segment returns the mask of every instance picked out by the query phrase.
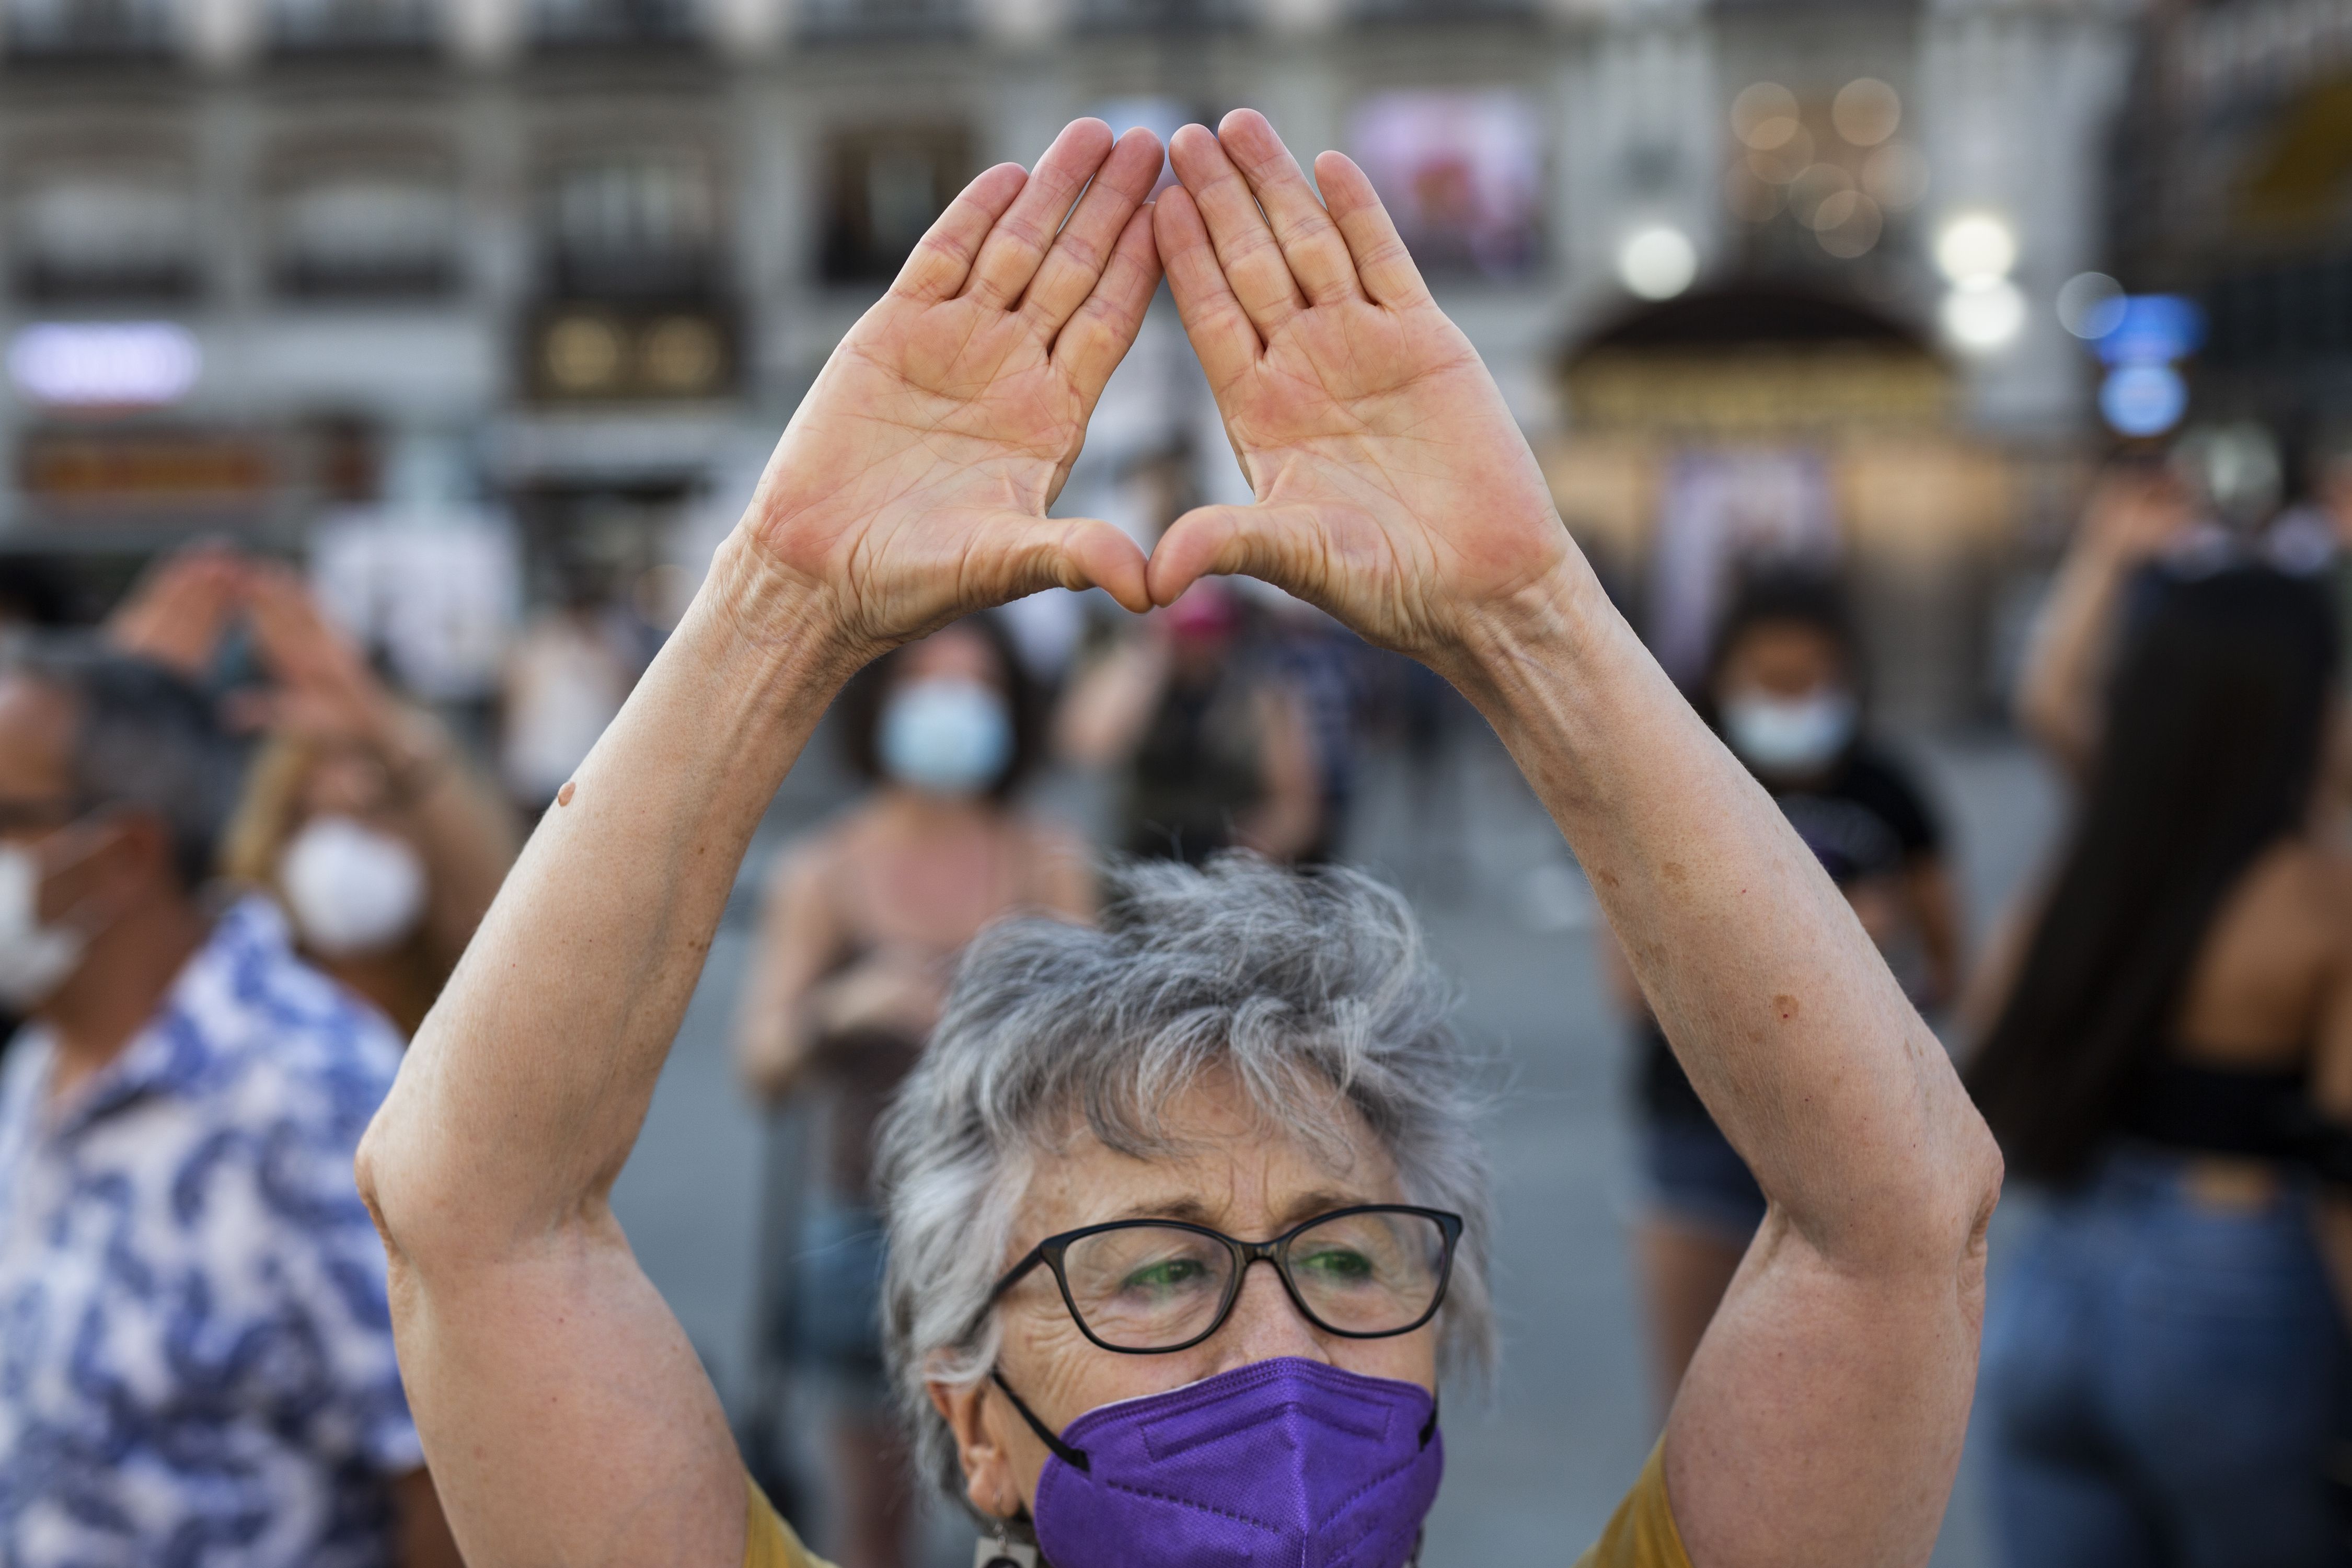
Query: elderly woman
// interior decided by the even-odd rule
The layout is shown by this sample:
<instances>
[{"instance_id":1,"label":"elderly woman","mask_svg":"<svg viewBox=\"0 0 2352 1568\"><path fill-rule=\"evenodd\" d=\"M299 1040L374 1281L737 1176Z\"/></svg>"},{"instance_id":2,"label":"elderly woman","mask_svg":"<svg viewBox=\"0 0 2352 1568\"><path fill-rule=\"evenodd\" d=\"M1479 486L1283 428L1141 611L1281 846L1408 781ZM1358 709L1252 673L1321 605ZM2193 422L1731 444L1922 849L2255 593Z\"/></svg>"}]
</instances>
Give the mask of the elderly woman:
<instances>
[{"instance_id":1,"label":"elderly woman","mask_svg":"<svg viewBox=\"0 0 2352 1568\"><path fill-rule=\"evenodd\" d=\"M1660 1447L1595 1559L1654 1566L1925 1563L1941 1519L1970 1400L1997 1152L1943 1054L1803 844L1650 661L1574 549L1499 392L1427 290L1361 172L1327 153L1311 186L1258 114L1172 138L1180 184L1150 204L1161 154L1150 133L1075 123L1031 172L1000 165L960 195L818 378L692 610L537 833L411 1055L360 1160L391 1253L404 1372L459 1542L473 1563L800 1563L803 1554L746 1481L717 1397L607 1206L756 822L826 704L862 662L975 607L1053 584L1103 587L1132 610L1171 603L1204 573L1254 573L1452 679L1502 733L1579 855L1689 1077L1770 1200L1759 1237L1690 1369ZM1344 878L1295 888L1249 866L1154 872L1115 900L1104 932L1008 929L970 960L887 1140L890 1339L929 1450L1012 1559L1069 1568L1327 1563L1402 1568L1438 1483L1440 1350L1482 1339L1480 1188L1447 1038L1429 1012L1410 926L1383 896ZM1144 556L1107 522L1046 518L1101 386L1138 331L1162 264L1258 500L1188 513Z\"/></svg>"}]
</instances>

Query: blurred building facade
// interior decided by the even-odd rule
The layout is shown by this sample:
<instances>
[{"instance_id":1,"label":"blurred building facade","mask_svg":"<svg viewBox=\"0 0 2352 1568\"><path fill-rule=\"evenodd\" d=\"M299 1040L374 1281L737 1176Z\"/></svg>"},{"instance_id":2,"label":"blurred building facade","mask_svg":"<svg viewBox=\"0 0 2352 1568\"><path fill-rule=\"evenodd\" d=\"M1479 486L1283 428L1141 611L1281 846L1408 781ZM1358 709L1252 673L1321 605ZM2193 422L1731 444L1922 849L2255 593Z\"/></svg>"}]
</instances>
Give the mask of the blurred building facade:
<instances>
[{"instance_id":1,"label":"blurred building facade","mask_svg":"<svg viewBox=\"0 0 2352 1568\"><path fill-rule=\"evenodd\" d=\"M2352 5L2344 0L2246 0L2225 5L2168 0L2151 10L2114 142L2109 266L2131 290L2177 292L2201 302L2208 334L2196 365L2194 417L2220 426L2252 426L2273 434L2282 448L2282 488L2296 486L2298 460L2352 448Z\"/></svg>"},{"instance_id":2,"label":"blurred building facade","mask_svg":"<svg viewBox=\"0 0 2352 1568\"><path fill-rule=\"evenodd\" d=\"M1366 163L1553 468L1570 519L1632 578L1740 531L1902 566L1934 613L1891 615L1891 627L1952 643L1914 698L1924 710L1963 704L1985 561L2055 504L2046 474L2084 449L2091 370L2051 310L2058 286L2105 250L2109 131L2142 22L2126 0L0 0L0 332L10 345L1 546L128 556L205 528L292 546L345 508L492 504L519 523L535 574L572 554L652 558L730 509L816 367L950 194L981 166L1033 154L1076 113L1169 129L1244 102L1264 107L1296 146L1346 148ZM1173 447L1195 454L1206 492L1239 484L1164 310L1107 400L1071 502L1114 512L1127 470ZM1727 517L1748 493L1796 496L1761 523ZM1670 540L1678 504L1702 517Z\"/></svg>"}]
</instances>

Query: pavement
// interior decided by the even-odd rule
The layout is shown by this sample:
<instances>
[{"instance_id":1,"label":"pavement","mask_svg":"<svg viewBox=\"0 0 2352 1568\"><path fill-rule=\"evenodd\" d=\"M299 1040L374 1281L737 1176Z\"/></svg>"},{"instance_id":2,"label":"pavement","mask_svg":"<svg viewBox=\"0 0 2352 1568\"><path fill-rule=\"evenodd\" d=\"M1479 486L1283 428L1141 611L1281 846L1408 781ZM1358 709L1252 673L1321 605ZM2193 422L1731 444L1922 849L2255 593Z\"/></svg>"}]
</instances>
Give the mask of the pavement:
<instances>
[{"instance_id":1,"label":"pavement","mask_svg":"<svg viewBox=\"0 0 2352 1568\"><path fill-rule=\"evenodd\" d=\"M1489 732L1464 724L1433 774L1417 775L1393 757L1370 759L1349 835L1350 855L1411 895L1461 990L1461 1026L1491 1058L1500 1090L1491 1141L1500 1177L1496 1293L1504 1334L1501 1371L1491 1385L1447 1388L1448 1477L1422 1556L1426 1564L1568 1564L1594 1539L1658 1434L1627 1249L1633 1188L1622 1035L1594 971L1592 900L1558 836ZM798 1130L768 1127L734 1089L728 1037L765 857L848 793L820 737L763 827L614 1203L643 1263L679 1315L730 1406L740 1409L751 1388L754 1286L763 1266L761 1194L781 1163L789 1169ZM1998 737L1925 737L1907 743L1948 816L1971 921L1979 937L2046 852L2062 808L2053 781L2016 742ZM1937 1568L1992 1568L1981 1486L1970 1457L1934 1560ZM821 1459L806 1437L821 1421L828 1392L805 1386L790 1405L809 1500L802 1521L821 1551L829 1533ZM933 1506L925 1568L969 1562L971 1526ZM1100 802L1066 780L1047 794L1047 806L1086 823Z\"/></svg>"}]
</instances>

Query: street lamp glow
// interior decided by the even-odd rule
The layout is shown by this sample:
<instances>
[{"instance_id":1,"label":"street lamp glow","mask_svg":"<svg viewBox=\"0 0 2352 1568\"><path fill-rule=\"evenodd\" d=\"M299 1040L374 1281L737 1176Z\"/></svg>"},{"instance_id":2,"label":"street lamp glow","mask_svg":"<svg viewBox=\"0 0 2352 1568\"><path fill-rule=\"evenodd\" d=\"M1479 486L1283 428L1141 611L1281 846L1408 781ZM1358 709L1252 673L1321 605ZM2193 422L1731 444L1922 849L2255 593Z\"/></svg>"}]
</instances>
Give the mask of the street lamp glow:
<instances>
[{"instance_id":1,"label":"street lamp glow","mask_svg":"<svg viewBox=\"0 0 2352 1568\"><path fill-rule=\"evenodd\" d=\"M1697 257L1691 240L1680 229L1663 224L1642 228L1626 237L1618 254L1618 270L1626 288L1641 298L1656 300L1673 298L1686 289L1696 277Z\"/></svg>"},{"instance_id":2,"label":"street lamp glow","mask_svg":"<svg viewBox=\"0 0 2352 1568\"><path fill-rule=\"evenodd\" d=\"M2025 321L2025 302L2017 289L2002 278L1979 276L1947 293L1940 312L1945 331L1957 345L1970 353L1990 353L2007 345L2017 334Z\"/></svg>"},{"instance_id":3,"label":"street lamp glow","mask_svg":"<svg viewBox=\"0 0 2352 1568\"><path fill-rule=\"evenodd\" d=\"M1959 216L1946 225L1938 236L1934 248L1937 265L1947 279L1957 285L1966 285L1976 279L2005 278L2017 261L2017 240L2008 223L1990 214L1977 213Z\"/></svg>"}]
</instances>

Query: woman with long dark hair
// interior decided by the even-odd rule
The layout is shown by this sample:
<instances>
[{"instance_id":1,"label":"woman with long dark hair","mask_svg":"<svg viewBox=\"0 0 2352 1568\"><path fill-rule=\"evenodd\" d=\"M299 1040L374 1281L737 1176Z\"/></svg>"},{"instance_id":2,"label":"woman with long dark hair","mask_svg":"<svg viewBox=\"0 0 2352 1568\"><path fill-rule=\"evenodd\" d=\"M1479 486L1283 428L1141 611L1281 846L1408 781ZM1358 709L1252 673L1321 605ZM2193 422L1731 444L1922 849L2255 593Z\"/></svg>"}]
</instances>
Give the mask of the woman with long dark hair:
<instances>
[{"instance_id":1,"label":"woman with long dark hair","mask_svg":"<svg viewBox=\"0 0 2352 1568\"><path fill-rule=\"evenodd\" d=\"M2352 862L2311 827L2336 636L2330 608L2314 585L2259 568L2165 582L2120 647L2074 833L1969 1081L2016 1175L2049 1190L2049 1211L1990 1309L1984 1374L2000 1530L2011 1564L2285 1568L2347 1561L2326 1472L2352 1360L2328 1273L2337 1226L2352 1127Z\"/></svg>"}]
</instances>

